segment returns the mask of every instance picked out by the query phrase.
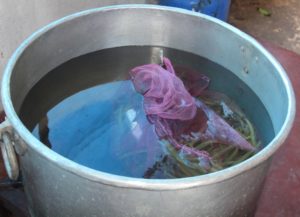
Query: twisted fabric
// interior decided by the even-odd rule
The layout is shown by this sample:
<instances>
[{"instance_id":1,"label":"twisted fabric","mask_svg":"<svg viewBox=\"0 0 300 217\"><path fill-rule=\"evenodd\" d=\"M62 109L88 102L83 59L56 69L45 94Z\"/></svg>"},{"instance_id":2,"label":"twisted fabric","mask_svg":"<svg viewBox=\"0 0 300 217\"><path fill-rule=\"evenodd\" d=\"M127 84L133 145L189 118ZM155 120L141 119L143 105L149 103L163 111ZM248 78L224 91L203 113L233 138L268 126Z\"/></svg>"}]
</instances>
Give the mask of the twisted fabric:
<instances>
[{"instance_id":1,"label":"twisted fabric","mask_svg":"<svg viewBox=\"0 0 300 217\"><path fill-rule=\"evenodd\" d=\"M157 64L150 64L136 67L130 71L130 75L136 91L144 96L144 108L150 123L154 124L157 135L162 139L166 139L177 149L181 149L182 152L204 159L207 161L211 158L207 152L198 150L182 144L192 141L211 141L223 144L233 145L243 150L252 151L256 149L246 140L223 119L198 99L194 99L204 90L208 87L209 81L208 77L199 73L189 73L185 74L185 85L180 78L176 76L173 66L168 58L163 58L164 67Z\"/></svg>"}]
</instances>

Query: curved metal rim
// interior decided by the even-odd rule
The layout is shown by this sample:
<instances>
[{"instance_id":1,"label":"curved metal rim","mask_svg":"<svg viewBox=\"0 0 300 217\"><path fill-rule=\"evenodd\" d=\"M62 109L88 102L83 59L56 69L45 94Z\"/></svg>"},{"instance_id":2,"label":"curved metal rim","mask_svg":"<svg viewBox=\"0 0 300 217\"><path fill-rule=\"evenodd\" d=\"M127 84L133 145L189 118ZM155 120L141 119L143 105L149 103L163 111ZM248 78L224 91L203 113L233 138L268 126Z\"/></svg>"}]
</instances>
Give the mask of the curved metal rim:
<instances>
[{"instance_id":1,"label":"curved metal rim","mask_svg":"<svg viewBox=\"0 0 300 217\"><path fill-rule=\"evenodd\" d=\"M29 146L43 157L52 162L57 166L76 175L80 176L95 182L99 182L108 185L122 187L128 187L137 189L152 190L168 190L183 189L220 182L238 175L257 166L270 158L275 151L280 147L290 132L293 122L295 114L295 98L291 83L283 68L272 55L253 38L234 27L226 23L215 18L181 9L161 6L147 5L118 5L92 9L70 15L53 22L35 32L19 46L10 59L5 69L2 84L2 98L3 106L8 117L14 128ZM164 179L166 180L134 178L115 175L95 170L74 162L58 154L45 146L28 131L19 118L15 111L11 100L10 89L10 80L12 72L17 60L28 46L36 39L44 33L53 28L63 23L80 17L99 12L106 12L112 10L123 10L125 9L135 9L158 10L170 12L174 12L203 18L222 26L242 37L263 53L275 67L285 85L289 100L287 116L284 123L276 137L261 151L249 159L235 166L216 172L204 175L192 177L175 179Z\"/></svg>"}]
</instances>

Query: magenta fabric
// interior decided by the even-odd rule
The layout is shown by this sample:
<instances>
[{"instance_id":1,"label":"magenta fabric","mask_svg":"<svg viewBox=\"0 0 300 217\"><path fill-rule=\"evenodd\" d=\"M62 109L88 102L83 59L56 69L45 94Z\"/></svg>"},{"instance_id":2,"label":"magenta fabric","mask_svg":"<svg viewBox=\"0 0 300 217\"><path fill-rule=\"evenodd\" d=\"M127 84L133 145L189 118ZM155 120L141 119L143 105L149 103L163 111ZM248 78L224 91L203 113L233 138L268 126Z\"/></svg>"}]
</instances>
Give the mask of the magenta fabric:
<instances>
[{"instance_id":1,"label":"magenta fabric","mask_svg":"<svg viewBox=\"0 0 300 217\"><path fill-rule=\"evenodd\" d=\"M173 68L170 61L166 58L164 58L164 62L166 69L156 64L151 64L137 67L131 70L131 75L133 83L135 87L136 91L144 95L144 102L145 110L148 115L155 115L159 117L164 119L183 120L190 120L195 116L197 108L194 99L185 88L183 82L176 76Z\"/></svg>"},{"instance_id":2,"label":"magenta fabric","mask_svg":"<svg viewBox=\"0 0 300 217\"><path fill-rule=\"evenodd\" d=\"M150 64L136 67L130 71L132 81L137 92L141 93L144 97L144 108L150 122L154 124L157 135L163 139L167 139L175 148L184 152L184 153L194 155L202 158L209 159L209 154L204 151L197 150L184 145L186 142L197 141L206 141L211 140L217 143L232 145L244 150L253 151L256 149L224 120L211 109L198 99L194 98L200 95L208 87L209 81L208 77L199 73L190 73L185 69L184 82L176 76L175 71L169 59L163 58L164 67L157 64Z\"/></svg>"}]
</instances>

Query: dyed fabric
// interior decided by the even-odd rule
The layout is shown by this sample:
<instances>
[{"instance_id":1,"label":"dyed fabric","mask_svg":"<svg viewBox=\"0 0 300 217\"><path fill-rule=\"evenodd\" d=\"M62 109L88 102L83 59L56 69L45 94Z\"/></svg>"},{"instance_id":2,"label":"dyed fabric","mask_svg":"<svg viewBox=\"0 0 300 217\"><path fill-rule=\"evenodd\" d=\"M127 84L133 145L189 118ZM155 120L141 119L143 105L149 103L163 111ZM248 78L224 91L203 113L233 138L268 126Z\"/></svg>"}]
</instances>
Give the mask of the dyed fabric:
<instances>
[{"instance_id":1,"label":"dyed fabric","mask_svg":"<svg viewBox=\"0 0 300 217\"><path fill-rule=\"evenodd\" d=\"M182 152L207 160L210 158L208 153L203 151L197 150L188 146L184 145L190 142L201 141L210 141L217 143L232 145L238 147L243 150L252 151L256 149L224 120L211 109L198 99L196 99L208 86L209 82L209 78L199 73L186 73L183 81L177 76L173 67L169 59L163 57L163 66L156 64L150 64L136 67L130 71L130 75L136 91L144 96L144 108L149 121L154 125L157 135L162 139L167 139L177 150L181 149Z\"/></svg>"}]
</instances>

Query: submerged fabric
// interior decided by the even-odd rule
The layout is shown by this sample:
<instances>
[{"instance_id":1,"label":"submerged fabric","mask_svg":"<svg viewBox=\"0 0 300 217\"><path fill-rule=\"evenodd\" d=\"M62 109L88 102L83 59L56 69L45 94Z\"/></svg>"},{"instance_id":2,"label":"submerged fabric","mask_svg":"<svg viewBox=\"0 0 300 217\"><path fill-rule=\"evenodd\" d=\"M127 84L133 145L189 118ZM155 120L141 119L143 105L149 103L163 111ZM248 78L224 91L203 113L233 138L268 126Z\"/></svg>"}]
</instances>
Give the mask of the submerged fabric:
<instances>
[{"instance_id":1,"label":"submerged fabric","mask_svg":"<svg viewBox=\"0 0 300 217\"><path fill-rule=\"evenodd\" d=\"M163 153L157 136L151 124L147 119L142 103L143 97L134 90L131 82L127 80L99 85L79 92L67 98L48 111L47 116L48 140L50 141L52 150L71 160L88 167L113 174L141 178L149 167L153 166ZM41 121L32 132L37 138L41 139L41 135L39 131L41 127Z\"/></svg>"},{"instance_id":2,"label":"submerged fabric","mask_svg":"<svg viewBox=\"0 0 300 217\"><path fill-rule=\"evenodd\" d=\"M218 143L232 145L244 150L253 151L256 149L224 120L211 109L198 99L194 98L200 96L202 92L208 87L209 81L208 77L199 73L189 73L187 70L184 78L184 82L176 76L175 71L169 59L163 58L164 67L157 64L151 64L135 67L130 73L132 81L137 92L144 96L144 108L150 122L154 124L157 135L161 138L169 140L176 149L180 149L187 154L195 155L202 158L209 159L209 154L205 152L194 149L182 144L193 141L211 141Z\"/></svg>"}]
</instances>

